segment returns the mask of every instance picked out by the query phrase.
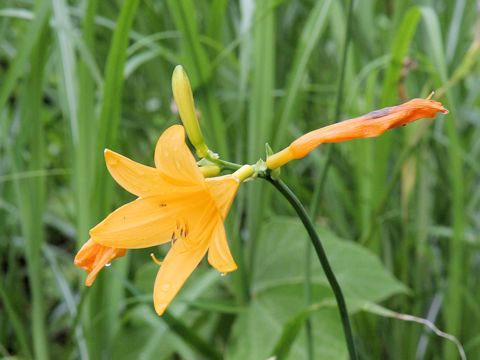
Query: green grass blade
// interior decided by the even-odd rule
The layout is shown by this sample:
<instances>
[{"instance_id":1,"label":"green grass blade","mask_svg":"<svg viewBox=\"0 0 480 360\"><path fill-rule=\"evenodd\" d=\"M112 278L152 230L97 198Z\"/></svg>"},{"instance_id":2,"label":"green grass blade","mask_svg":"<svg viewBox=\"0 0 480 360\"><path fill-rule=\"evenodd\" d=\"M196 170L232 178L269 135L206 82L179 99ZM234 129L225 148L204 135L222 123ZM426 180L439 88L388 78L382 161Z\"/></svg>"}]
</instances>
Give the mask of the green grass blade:
<instances>
[{"instance_id":1,"label":"green grass blade","mask_svg":"<svg viewBox=\"0 0 480 360\"><path fill-rule=\"evenodd\" d=\"M390 52L390 62L385 74L385 78L383 82L382 98L380 105L381 107L390 106L396 103L398 97L397 92L397 88L401 75L404 60L409 50L420 19L421 13L419 8L417 6L410 8L403 18L398 31L395 35Z\"/></svg>"},{"instance_id":2,"label":"green grass blade","mask_svg":"<svg viewBox=\"0 0 480 360\"><path fill-rule=\"evenodd\" d=\"M264 157L265 150L264 143L270 140L274 130L274 115L275 61L276 54L275 49L276 35L275 30L276 9L272 6L275 1L261 1L255 9L255 18L262 16L253 29L252 67L251 78L250 99L247 127L247 161L255 161L260 157ZM266 206L258 206L259 203L268 204L269 192L262 183L249 188L246 213L249 232L249 239L248 260L252 262L248 269L252 271L253 262L257 236L260 230L262 219Z\"/></svg>"},{"instance_id":3,"label":"green grass blade","mask_svg":"<svg viewBox=\"0 0 480 360\"><path fill-rule=\"evenodd\" d=\"M20 222L25 244L25 256L27 264L28 280L31 290L31 328L33 340L33 350L35 358L41 360L49 358L49 351L46 326L46 313L44 297L44 278L42 270L42 260L41 247L44 241L44 232L42 218L45 199L45 179L41 177L19 179L18 177L14 182L20 214ZM15 151L10 143L8 147L13 172L18 172L22 170L41 170L44 166L44 134L41 107L45 65L47 57L47 49L44 44L48 41L47 22L42 16L47 16L48 12L45 2L37 6L36 11L38 23L31 27L39 32L35 34L37 41L30 45L29 41L25 39L22 56L30 55L30 75L23 85L20 98L20 125L15 146L28 144L30 151L29 161L24 161L19 152ZM9 93L5 89L13 85L13 80L18 74L15 62L10 73L11 83L7 82L3 88L2 94ZM20 63L24 66L28 58L26 58Z\"/></svg>"},{"instance_id":4,"label":"green grass blade","mask_svg":"<svg viewBox=\"0 0 480 360\"><path fill-rule=\"evenodd\" d=\"M288 125L293 119L293 115L299 99L299 93L302 81L304 79L307 66L312 53L324 31L329 12L331 1L327 0L317 2L311 11L304 26L294 57L292 66L288 76L288 81L285 92L280 105L278 115L279 119L274 139L272 143L275 146L281 146L279 143L283 145L283 141Z\"/></svg>"},{"instance_id":5,"label":"green grass blade","mask_svg":"<svg viewBox=\"0 0 480 360\"><path fill-rule=\"evenodd\" d=\"M58 43L58 49L60 57L62 80L61 86L62 90L61 94L64 94L64 104L65 108L64 113L69 120L73 144L75 146L79 140L78 128L79 128L77 101L78 97L77 91L78 87L76 75L77 75L76 60L74 50L74 45L69 36L74 32L72 26L66 2L63 0L52 0L54 27L54 32L56 35Z\"/></svg>"},{"instance_id":6,"label":"green grass blade","mask_svg":"<svg viewBox=\"0 0 480 360\"><path fill-rule=\"evenodd\" d=\"M11 301L9 296L6 292L3 285L3 281L0 281L0 298L4 309L6 314L6 318L13 328L20 346L23 353L26 357L30 358L32 357L30 348L27 341L28 335L27 330L24 326Z\"/></svg>"},{"instance_id":7,"label":"green grass blade","mask_svg":"<svg viewBox=\"0 0 480 360\"><path fill-rule=\"evenodd\" d=\"M128 43L128 35L138 6L139 0L134 0L125 3L121 10L118 22L114 33L105 68L106 69L104 91L98 126L98 139L96 148L100 155L106 146L113 146L116 142L119 124L120 124L121 102L121 98L124 82L124 68L126 60L126 51ZM97 155L97 159L102 162L103 156Z\"/></svg>"},{"instance_id":8,"label":"green grass blade","mask_svg":"<svg viewBox=\"0 0 480 360\"><path fill-rule=\"evenodd\" d=\"M35 13L34 21L30 24L28 29L23 38L14 61L11 67L5 77L2 85L0 89L0 109L4 109L6 102L14 89L14 88L18 79L21 75L25 68L28 58L37 42L41 33L41 30L45 25L49 17L50 7L50 1L42 1Z\"/></svg>"},{"instance_id":9,"label":"green grass blade","mask_svg":"<svg viewBox=\"0 0 480 360\"><path fill-rule=\"evenodd\" d=\"M109 186L113 183L105 175L106 171L103 162L103 149L107 147L116 147L118 132L120 123L124 82L124 71L129 35L138 6L140 0L135 0L123 3L106 61L103 91L100 114L96 128L98 133L93 148L95 150L93 164L94 183L88 200L95 199L96 207L91 207L92 221L97 222L110 211L111 195L113 188ZM96 285L91 294L89 305L90 309L89 315L90 319L89 330L90 356L99 359L109 355L114 330L118 323L118 310L120 301L123 296L123 287L121 279L126 271L127 262L123 262L97 280Z\"/></svg>"},{"instance_id":10,"label":"green grass blade","mask_svg":"<svg viewBox=\"0 0 480 360\"><path fill-rule=\"evenodd\" d=\"M462 166L462 150L456 126L457 113L452 96L447 92L447 106L451 113L445 124L449 143L448 149L449 157L449 172L452 191L452 206L450 215L453 229L453 235L449 247L448 284L444 310L444 315L446 319L446 332L458 337L461 330L463 300L461 295L464 282L464 264L468 263L465 258L465 251L463 245L463 238L465 222L464 205L464 187L463 182L464 176ZM436 14L430 7L422 7L422 15L430 42L432 59L442 86L448 83L447 62L443 46L441 28ZM451 358L455 356L455 348L450 345L445 345L445 358Z\"/></svg>"},{"instance_id":11,"label":"green grass blade","mask_svg":"<svg viewBox=\"0 0 480 360\"><path fill-rule=\"evenodd\" d=\"M59 291L62 295L69 312L72 319L72 323L74 323L77 313L77 305L67 280L63 275L53 250L47 246L43 246L43 252L51 268L57 284ZM72 326L72 327L75 334L76 344L78 348L80 359L84 360L88 360L89 358L88 350L83 331L83 329L79 326Z\"/></svg>"}]
</instances>

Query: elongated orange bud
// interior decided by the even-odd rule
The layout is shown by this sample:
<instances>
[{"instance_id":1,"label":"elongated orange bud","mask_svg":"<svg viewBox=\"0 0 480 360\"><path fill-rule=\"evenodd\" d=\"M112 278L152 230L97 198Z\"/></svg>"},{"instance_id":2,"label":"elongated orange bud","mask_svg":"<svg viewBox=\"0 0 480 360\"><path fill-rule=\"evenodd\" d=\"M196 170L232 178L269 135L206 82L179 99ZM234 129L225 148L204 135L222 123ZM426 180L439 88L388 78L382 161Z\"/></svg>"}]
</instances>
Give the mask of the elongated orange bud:
<instances>
[{"instance_id":1,"label":"elongated orange bud","mask_svg":"<svg viewBox=\"0 0 480 360\"><path fill-rule=\"evenodd\" d=\"M294 159L302 158L315 148L321 144L326 143L340 142L358 138L376 137L393 128L404 125L422 118L434 118L438 112L448 113L448 110L444 108L440 102L428 99L413 99L405 103L397 106L389 107L374 111L362 116L337 123L312 131L300 137L294 141L285 149L267 159L267 168L274 169Z\"/></svg>"}]
</instances>

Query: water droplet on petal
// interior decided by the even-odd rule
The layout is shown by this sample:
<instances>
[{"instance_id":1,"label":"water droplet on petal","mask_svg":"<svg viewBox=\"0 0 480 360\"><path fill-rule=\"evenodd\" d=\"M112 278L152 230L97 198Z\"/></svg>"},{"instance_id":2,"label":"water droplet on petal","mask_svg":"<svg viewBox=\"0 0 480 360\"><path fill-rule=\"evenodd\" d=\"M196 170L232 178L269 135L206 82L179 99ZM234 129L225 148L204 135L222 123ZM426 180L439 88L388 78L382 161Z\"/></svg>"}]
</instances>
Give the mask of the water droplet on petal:
<instances>
[{"instance_id":1,"label":"water droplet on petal","mask_svg":"<svg viewBox=\"0 0 480 360\"><path fill-rule=\"evenodd\" d=\"M168 283L166 283L161 286L161 291L166 292L170 289L170 284Z\"/></svg>"},{"instance_id":2,"label":"water droplet on petal","mask_svg":"<svg viewBox=\"0 0 480 360\"><path fill-rule=\"evenodd\" d=\"M109 262L105 264L105 267L110 267L111 265L111 263Z\"/></svg>"},{"instance_id":3,"label":"water droplet on petal","mask_svg":"<svg viewBox=\"0 0 480 360\"><path fill-rule=\"evenodd\" d=\"M227 275L227 273L225 272L221 272L220 275L221 276L223 277Z\"/></svg>"}]
</instances>

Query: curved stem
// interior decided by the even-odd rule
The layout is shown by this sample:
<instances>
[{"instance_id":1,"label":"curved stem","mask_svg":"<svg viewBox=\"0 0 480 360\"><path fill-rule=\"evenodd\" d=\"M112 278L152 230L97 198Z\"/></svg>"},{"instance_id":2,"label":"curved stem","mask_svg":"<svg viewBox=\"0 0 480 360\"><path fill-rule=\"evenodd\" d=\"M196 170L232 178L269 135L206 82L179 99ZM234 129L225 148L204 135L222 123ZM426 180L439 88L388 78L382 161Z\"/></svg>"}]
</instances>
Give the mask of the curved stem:
<instances>
[{"instance_id":1,"label":"curved stem","mask_svg":"<svg viewBox=\"0 0 480 360\"><path fill-rule=\"evenodd\" d=\"M353 336L345 301L342 291L330 265L325 251L319 237L307 212L300 201L288 186L281 180L275 180L270 177L265 177L290 203L297 213L308 233L324 272L334 294L340 314L341 319L344 332L350 357L351 360L358 360L353 338Z\"/></svg>"},{"instance_id":2,"label":"curved stem","mask_svg":"<svg viewBox=\"0 0 480 360\"><path fill-rule=\"evenodd\" d=\"M209 155L208 154L205 158L209 161L220 166L224 169L231 170L237 170L241 168L243 166L242 165L235 163L219 159Z\"/></svg>"}]
</instances>

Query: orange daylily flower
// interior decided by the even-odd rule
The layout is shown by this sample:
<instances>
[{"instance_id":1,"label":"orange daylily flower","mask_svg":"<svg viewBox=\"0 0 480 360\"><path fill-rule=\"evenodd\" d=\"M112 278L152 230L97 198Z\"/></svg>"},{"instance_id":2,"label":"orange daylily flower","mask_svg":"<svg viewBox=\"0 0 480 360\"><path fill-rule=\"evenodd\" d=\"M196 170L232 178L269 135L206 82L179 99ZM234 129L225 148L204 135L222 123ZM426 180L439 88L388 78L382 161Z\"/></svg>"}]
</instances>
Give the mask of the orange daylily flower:
<instances>
[{"instance_id":1,"label":"orange daylily flower","mask_svg":"<svg viewBox=\"0 0 480 360\"><path fill-rule=\"evenodd\" d=\"M448 110L444 108L440 102L428 99L419 99L417 98L400 105L389 107L374 111L362 116L333 124L310 132L300 137L291 143L288 147L273 155L267 159L267 168L274 169L279 167L294 159L302 158L319 145L325 143L341 142L357 138L365 138L378 136L390 129L407 124L422 118L434 118L438 112L448 113Z\"/></svg>"},{"instance_id":2,"label":"orange daylily flower","mask_svg":"<svg viewBox=\"0 0 480 360\"><path fill-rule=\"evenodd\" d=\"M205 179L198 167L193 156L185 143L185 132L182 125L174 125L166 130L159 139L155 151L155 168L140 164L110 150L105 151L106 164L112 176L119 184L138 198L114 211L90 231L91 238L80 250L75 259L75 264L90 272L85 285L90 286L101 268L115 258L125 254L126 249L145 248L171 242L172 246L162 263L155 282L153 297L156 312L161 315L172 300L188 277L208 251L208 262L221 273L233 272L237 266L230 253L223 223L227 215L241 179L234 174Z\"/></svg>"}]
</instances>

